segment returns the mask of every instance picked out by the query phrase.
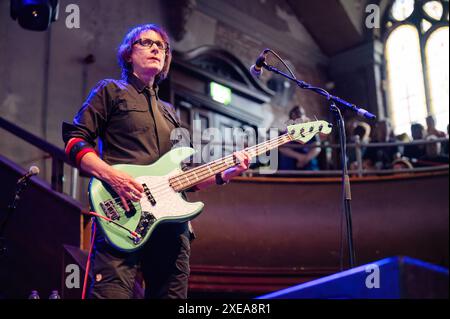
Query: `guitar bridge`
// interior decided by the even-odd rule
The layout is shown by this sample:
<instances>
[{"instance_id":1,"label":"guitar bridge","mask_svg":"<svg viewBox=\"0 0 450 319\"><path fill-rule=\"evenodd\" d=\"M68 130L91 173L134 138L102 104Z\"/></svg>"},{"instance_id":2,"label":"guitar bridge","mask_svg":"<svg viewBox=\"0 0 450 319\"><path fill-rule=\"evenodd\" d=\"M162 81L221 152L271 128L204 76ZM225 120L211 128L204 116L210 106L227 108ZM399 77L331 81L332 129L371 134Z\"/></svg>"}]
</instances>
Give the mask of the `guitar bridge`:
<instances>
[{"instance_id":1,"label":"guitar bridge","mask_svg":"<svg viewBox=\"0 0 450 319\"><path fill-rule=\"evenodd\" d=\"M115 204L116 203L112 200L107 200L109 201L102 202L101 201L100 206L103 211L108 218L112 220L119 220L120 218L120 216L116 209Z\"/></svg>"},{"instance_id":2,"label":"guitar bridge","mask_svg":"<svg viewBox=\"0 0 450 319\"><path fill-rule=\"evenodd\" d=\"M144 238L147 233L149 229L154 223L156 219L153 214L144 211L141 213L141 217L137 227L135 231L139 236L133 238L133 241L135 245L139 244L143 238Z\"/></svg>"}]
</instances>

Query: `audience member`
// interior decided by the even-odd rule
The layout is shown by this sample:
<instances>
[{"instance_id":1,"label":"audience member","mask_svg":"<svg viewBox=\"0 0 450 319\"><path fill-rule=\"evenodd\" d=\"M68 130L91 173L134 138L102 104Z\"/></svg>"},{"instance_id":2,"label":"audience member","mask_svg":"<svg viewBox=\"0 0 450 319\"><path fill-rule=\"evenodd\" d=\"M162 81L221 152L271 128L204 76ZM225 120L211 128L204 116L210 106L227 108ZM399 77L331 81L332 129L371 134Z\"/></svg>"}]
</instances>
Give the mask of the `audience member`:
<instances>
[{"instance_id":1,"label":"audience member","mask_svg":"<svg viewBox=\"0 0 450 319\"><path fill-rule=\"evenodd\" d=\"M447 139L446 141L442 143L442 155L443 155L449 156L449 139L448 141L449 133L449 125L447 125Z\"/></svg>"},{"instance_id":2,"label":"audience member","mask_svg":"<svg viewBox=\"0 0 450 319\"><path fill-rule=\"evenodd\" d=\"M407 159L403 158L399 158L399 159L394 160L392 167L395 170L410 170L414 168L410 161Z\"/></svg>"},{"instance_id":3,"label":"audience member","mask_svg":"<svg viewBox=\"0 0 450 319\"><path fill-rule=\"evenodd\" d=\"M410 145L405 145L403 155L409 159L410 161L414 161L420 158L425 155L425 145L423 144L414 144ZM415 141L420 141L425 139L425 130L422 124L418 123L413 123L411 126L411 134L414 142Z\"/></svg>"},{"instance_id":4,"label":"audience member","mask_svg":"<svg viewBox=\"0 0 450 319\"><path fill-rule=\"evenodd\" d=\"M433 116L432 115L428 115L426 119L427 129L427 136L432 135L436 136L438 138L446 138L447 136L445 132L441 131L438 130L435 125L435 120Z\"/></svg>"},{"instance_id":5,"label":"audience member","mask_svg":"<svg viewBox=\"0 0 450 319\"><path fill-rule=\"evenodd\" d=\"M441 154L441 143L435 140L439 138L434 135L430 135L425 139L428 141L436 141L435 143L429 143L425 145L426 153L425 155L420 158L419 157L418 166L434 166L438 165L447 164L449 163L449 157Z\"/></svg>"},{"instance_id":6,"label":"audience member","mask_svg":"<svg viewBox=\"0 0 450 319\"><path fill-rule=\"evenodd\" d=\"M364 165L366 168L377 169L388 169L392 168L392 164L394 160L400 157L400 154L398 146L394 145L392 146L382 146L368 147L368 148L364 156ZM374 133L374 137L372 141L376 143L395 143L396 141L392 131L390 123L388 119L385 119L378 122L375 127Z\"/></svg>"},{"instance_id":7,"label":"audience member","mask_svg":"<svg viewBox=\"0 0 450 319\"><path fill-rule=\"evenodd\" d=\"M351 133L349 140L350 143L358 143L366 144L370 142L370 137L371 129L370 125L365 122L358 121L353 123L353 130ZM350 147L347 149L348 159L348 163L350 164L350 168L353 169L357 167L357 162L356 164L357 158L356 154L357 150L356 147ZM367 148L366 146L361 146L360 148L362 159L366 152Z\"/></svg>"}]
</instances>

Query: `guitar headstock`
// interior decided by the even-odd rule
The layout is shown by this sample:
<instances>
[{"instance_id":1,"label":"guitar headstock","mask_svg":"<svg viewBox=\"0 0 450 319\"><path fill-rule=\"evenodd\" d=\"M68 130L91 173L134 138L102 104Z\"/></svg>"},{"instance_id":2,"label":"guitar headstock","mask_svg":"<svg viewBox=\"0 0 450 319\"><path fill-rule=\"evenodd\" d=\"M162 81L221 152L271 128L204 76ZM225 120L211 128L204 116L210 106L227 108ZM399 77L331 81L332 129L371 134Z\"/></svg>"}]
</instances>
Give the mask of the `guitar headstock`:
<instances>
[{"instance_id":1,"label":"guitar headstock","mask_svg":"<svg viewBox=\"0 0 450 319\"><path fill-rule=\"evenodd\" d=\"M332 124L325 121L313 121L309 122L291 125L287 127L287 132L292 138L292 139L300 142L304 144L313 138L315 134L319 133L327 135L332 131Z\"/></svg>"}]
</instances>

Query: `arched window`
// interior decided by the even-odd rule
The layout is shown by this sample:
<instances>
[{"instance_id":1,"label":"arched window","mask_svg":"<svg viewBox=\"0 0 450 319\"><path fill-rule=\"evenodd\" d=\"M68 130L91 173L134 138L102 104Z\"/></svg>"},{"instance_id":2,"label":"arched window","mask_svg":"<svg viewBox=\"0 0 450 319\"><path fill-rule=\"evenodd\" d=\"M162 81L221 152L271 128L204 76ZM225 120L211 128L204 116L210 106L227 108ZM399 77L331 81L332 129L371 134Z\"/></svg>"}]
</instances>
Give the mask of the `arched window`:
<instances>
[{"instance_id":1,"label":"arched window","mask_svg":"<svg viewBox=\"0 0 450 319\"><path fill-rule=\"evenodd\" d=\"M410 124L416 122L425 124L426 115L434 115L438 129L445 130L449 120L449 0L394 0L386 13L384 26L385 42L385 56L387 79L388 86L387 91L388 109L396 134L410 133Z\"/></svg>"}]
</instances>

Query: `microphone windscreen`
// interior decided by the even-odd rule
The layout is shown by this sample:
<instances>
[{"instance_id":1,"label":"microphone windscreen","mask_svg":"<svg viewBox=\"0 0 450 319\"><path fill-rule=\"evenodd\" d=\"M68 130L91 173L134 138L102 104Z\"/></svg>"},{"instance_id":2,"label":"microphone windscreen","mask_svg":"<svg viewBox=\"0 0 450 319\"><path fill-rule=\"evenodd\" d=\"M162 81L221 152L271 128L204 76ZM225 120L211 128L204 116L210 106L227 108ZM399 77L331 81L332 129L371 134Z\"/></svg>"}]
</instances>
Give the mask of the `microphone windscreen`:
<instances>
[{"instance_id":1,"label":"microphone windscreen","mask_svg":"<svg viewBox=\"0 0 450 319\"><path fill-rule=\"evenodd\" d=\"M260 77L263 71L262 68L258 68L256 65L252 65L250 68L250 73L254 76L258 78Z\"/></svg>"},{"instance_id":2,"label":"microphone windscreen","mask_svg":"<svg viewBox=\"0 0 450 319\"><path fill-rule=\"evenodd\" d=\"M33 175L38 175L40 171L38 167L36 166L31 166L29 170L29 172Z\"/></svg>"}]
</instances>

